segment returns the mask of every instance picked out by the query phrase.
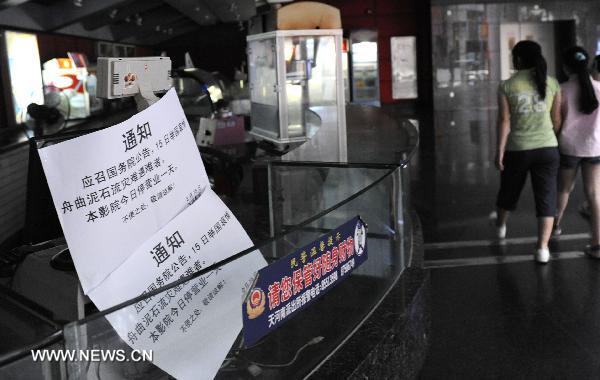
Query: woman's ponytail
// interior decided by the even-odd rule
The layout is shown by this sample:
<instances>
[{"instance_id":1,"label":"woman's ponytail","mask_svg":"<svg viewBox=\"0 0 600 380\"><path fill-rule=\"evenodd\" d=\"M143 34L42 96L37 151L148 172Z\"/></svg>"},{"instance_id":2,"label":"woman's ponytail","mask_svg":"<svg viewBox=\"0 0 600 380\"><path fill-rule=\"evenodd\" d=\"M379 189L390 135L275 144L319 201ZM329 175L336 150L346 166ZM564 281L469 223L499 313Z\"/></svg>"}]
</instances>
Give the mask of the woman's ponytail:
<instances>
[{"instance_id":1,"label":"woman's ponytail","mask_svg":"<svg viewBox=\"0 0 600 380\"><path fill-rule=\"evenodd\" d=\"M534 41L524 40L517 43L512 49L513 63L517 70L533 69L533 77L535 84L535 86L541 99L545 99L546 95L547 79L547 64L542 54L541 46Z\"/></svg>"},{"instance_id":2,"label":"woman's ponytail","mask_svg":"<svg viewBox=\"0 0 600 380\"><path fill-rule=\"evenodd\" d=\"M537 89L541 99L545 99L546 95L547 79L547 65L546 61L542 55L540 50L535 60L534 73L534 78L536 85Z\"/></svg>"},{"instance_id":3,"label":"woman's ponytail","mask_svg":"<svg viewBox=\"0 0 600 380\"><path fill-rule=\"evenodd\" d=\"M592 83L588 69L588 65L589 57L587 52L583 48L575 46L567 50L563 53L563 62L570 72L577 74L579 87L580 91L579 96L579 110L585 114L591 114L598 108L599 104L598 100L596 96L595 89Z\"/></svg>"}]
</instances>

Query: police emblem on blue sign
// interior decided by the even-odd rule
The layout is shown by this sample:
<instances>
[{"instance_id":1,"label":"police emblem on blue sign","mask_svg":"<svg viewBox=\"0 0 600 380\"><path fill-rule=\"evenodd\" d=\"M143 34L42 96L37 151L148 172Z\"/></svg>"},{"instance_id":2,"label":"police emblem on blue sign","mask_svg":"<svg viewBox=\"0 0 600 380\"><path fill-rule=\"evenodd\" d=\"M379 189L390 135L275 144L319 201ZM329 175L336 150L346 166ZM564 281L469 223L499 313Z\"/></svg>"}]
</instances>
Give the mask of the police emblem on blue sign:
<instances>
[{"instance_id":1,"label":"police emblem on blue sign","mask_svg":"<svg viewBox=\"0 0 600 380\"><path fill-rule=\"evenodd\" d=\"M367 225L357 216L311 243L265 267L259 271L254 287L250 290L243 305L244 339L246 346L250 346L294 316L347 277L367 259Z\"/></svg>"},{"instance_id":2,"label":"police emblem on blue sign","mask_svg":"<svg viewBox=\"0 0 600 380\"><path fill-rule=\"evenodd\" d=\"M254 319L260 316L264 312L266 299L265 294L259 287L252 289L246 302L246 307L247 315L249 319Z\"/></svg>"}]
</instances>

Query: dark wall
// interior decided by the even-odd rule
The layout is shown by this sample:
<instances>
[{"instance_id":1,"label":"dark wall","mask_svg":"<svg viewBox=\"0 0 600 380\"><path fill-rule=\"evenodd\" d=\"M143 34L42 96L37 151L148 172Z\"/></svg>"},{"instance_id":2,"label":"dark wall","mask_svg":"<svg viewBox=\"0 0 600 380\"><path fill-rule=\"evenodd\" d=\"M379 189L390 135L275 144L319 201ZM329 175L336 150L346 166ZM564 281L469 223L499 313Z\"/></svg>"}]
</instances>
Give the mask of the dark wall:
<instances>
[{"instance_id":1,"label":"dark wall","mask_svg":"<svg viewBox=\"0 0 600 380\"><path fill-rule=\"evenodd\" d=\"M54 58L67 58L67 52L79 52L86 55L90 61L96 61L96 42L93 40L85 38L80 38L71 36L55 35L44 33L38 33L38 43L40 58L42 64L47 61Z\"/></svg>"},{"instance_id":2,"label":"dark wall","mask_svg":"<svg viewBox=\"0 0 600 380\"><path fill-rule=\"evenodd\" d=\"M553 22L554 26L554 43L557 48L555 52L556 56L555 55L556 78L562 83L568 80L568 75L565 73L562 58L562 49L577 45L577 36L575 20L558 20Z\"/></svg>"},{"instance_id":3,"label":"dark wall","mask_svg":"<svg viewBox=\"0 0 600 380\"><path fill-rule=\"evenodd\" d=\"M433 103L432 98L431 31L430 0L323 0L323 2L339 8L341 12L343 26L346 36L352 29L374 29L378 31L379 49L380 98L382 103L404 103L413 104L420 107L431 108ZM236 67L246 60L246 31L239 28L238 24L222 24L203 28L159 44L155 46L157 51L165 50L171 58L175 68L183 65L185 52L189 51L196 66L209 71L219 71L228 76L232 76ZM398 101L392 99L392 82L390 40L391 36L417 36L417 55L419 100L415 101L410 100Z\"/></svg>"},{"instance_id":4,"label":"dark wall","mask_svg":"<svg viewBox=\"0 0 600 380\"><path fill-rule=\"evenodd\" d=\"M172 39L154 46L155 50L159 51L166 51L167 55L171 58L174 69L184 65L184 54L188 51L196 67L209 71L218 71L225 75L231 79L233 78L234 70L246 61L246 30L240 30L238 23L232 24L220 24L208 27L203 27L195 31Z\"/></svg>"},{"instance_id":5,"label":"dark wall","mask_svg":"<svg viewBox=\"0 0 600 380\"><path fill-rule=\"evenodd\" d=\"M46 33L37 33L41 64L53 58L67 58L67 52L77 52L86 54L90 62L95 62L97 58L97 49L96 47L98 40L80 37L61 35ZM136 56L148 56L155 55L154 50L148 47L136 47Z\"/></svg>"},{"instance_id":6,"label":"dark wall","mask_svg":"<svg viewBox=\"0 0 600 380\"><path fill-rule=\"evenodd\" d=\"M350 30L363 28L377 30L378 34L379 75L380 79L380 99L382 103L410 103L414 101L397 101L392 99L392 82L390 36L417 36L417 50L418 84L419 98L416 105L428 107L432 107L431 71L431 31L430 0L323 0L327 3L340 9L343 28L346 35Z\"/></svg>"}]
</instances>

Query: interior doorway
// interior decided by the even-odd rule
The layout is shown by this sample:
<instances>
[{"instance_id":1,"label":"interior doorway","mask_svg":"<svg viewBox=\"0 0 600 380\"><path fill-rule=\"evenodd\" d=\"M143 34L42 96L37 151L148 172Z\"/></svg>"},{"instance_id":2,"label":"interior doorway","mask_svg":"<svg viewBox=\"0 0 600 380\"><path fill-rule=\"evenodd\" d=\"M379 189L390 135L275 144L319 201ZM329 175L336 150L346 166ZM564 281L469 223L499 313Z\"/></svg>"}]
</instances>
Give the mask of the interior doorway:
<instances>
[{"instance_id":1,"label":"interior doorway","mask_svg":"<svg viewBox=\"0 0 600 380\"><path fill-rule=\"evenodd\" d=\"M512 63L511 51L515 44L522 40L530 40L535 41L541 45L543 54L546 59L548 67L548 74L562 80L566 79L562 70L561 54L563 50L576 44L575 20L562 20L560 21L538 22L510 23L502 23L500 26L500 55L501 71L500 80L508 79L514 71Z\"/></svg>"}]
</instances>

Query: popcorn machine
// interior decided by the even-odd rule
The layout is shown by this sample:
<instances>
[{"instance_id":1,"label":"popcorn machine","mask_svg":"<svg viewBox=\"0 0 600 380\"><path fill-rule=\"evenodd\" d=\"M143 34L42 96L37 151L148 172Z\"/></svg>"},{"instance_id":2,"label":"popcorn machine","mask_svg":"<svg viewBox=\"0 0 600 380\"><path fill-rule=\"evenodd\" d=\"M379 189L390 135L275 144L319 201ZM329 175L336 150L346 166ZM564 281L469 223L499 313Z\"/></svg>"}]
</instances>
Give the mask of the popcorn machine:
<instances>
[{"instance_id":1,"label":"popcorn machine","mask_svg":"<svg viewBox=\"0 0 600 380\"><path fill-rule=\"evenodd\" d=\"M342 29L315 29L313 30L280 30L248 36L248 52L251 110L251 134L258 138L272 142L277 146L300 144L316 136L307 147L316 143L320 145L327 144L333 160L346 160L346 131L344 86L342 68Z\"/></svg>"}]
</instances>

